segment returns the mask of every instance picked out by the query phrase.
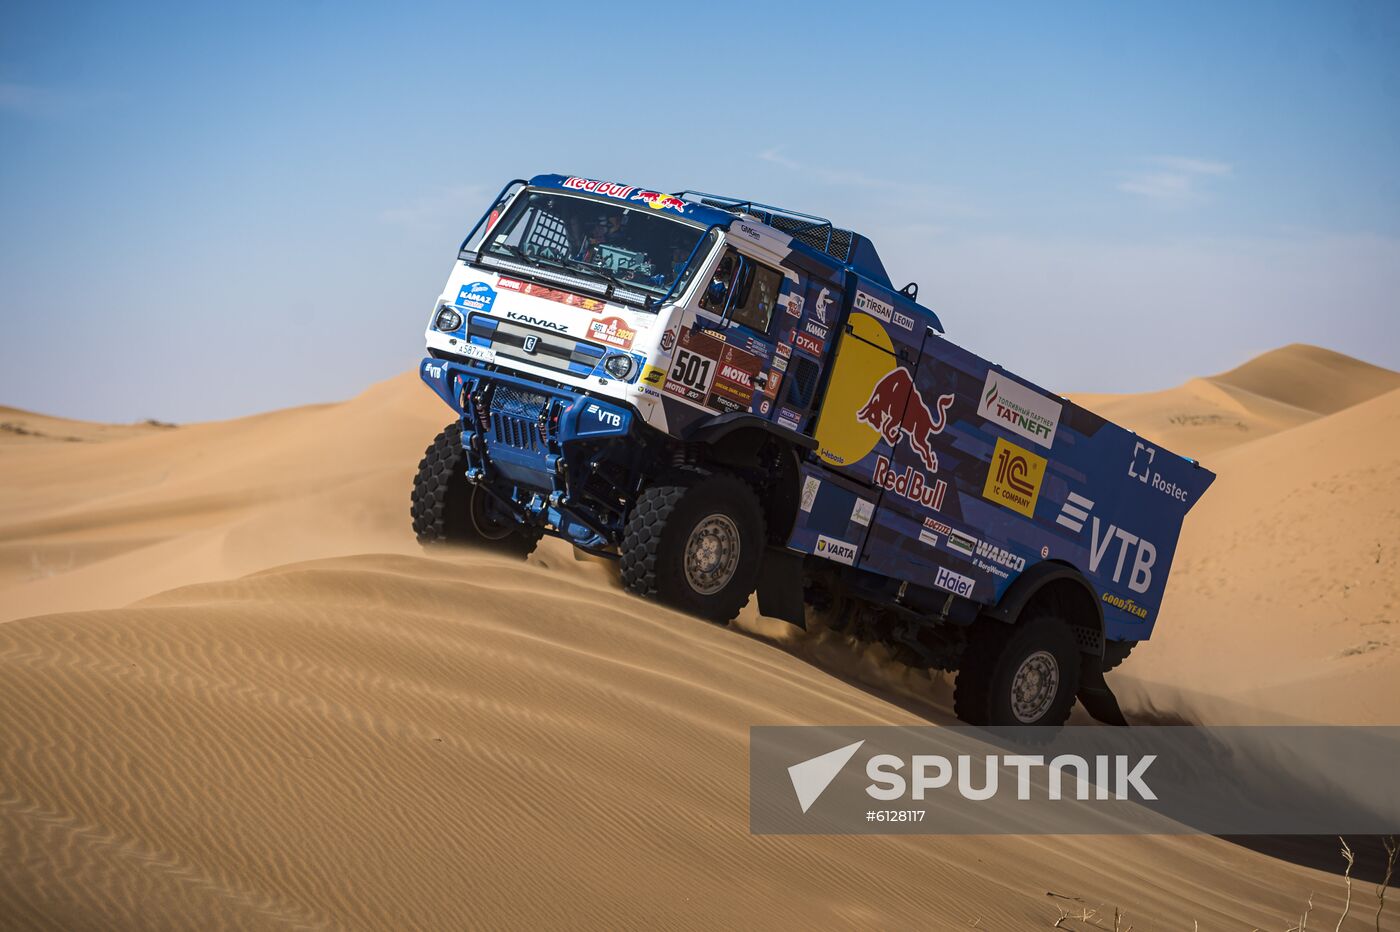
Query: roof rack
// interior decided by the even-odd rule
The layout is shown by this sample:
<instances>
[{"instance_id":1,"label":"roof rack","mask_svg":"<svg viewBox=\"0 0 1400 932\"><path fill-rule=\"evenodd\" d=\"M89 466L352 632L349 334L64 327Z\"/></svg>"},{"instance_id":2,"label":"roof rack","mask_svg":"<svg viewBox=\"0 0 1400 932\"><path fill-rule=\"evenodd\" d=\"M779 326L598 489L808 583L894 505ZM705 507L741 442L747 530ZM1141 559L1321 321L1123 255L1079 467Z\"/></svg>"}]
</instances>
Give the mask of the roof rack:
<instances>
[{"instance_id":1,"label":"roof rack","mask_svg":"<svg viewBox=\"0 0 1400 932\"><path fill-rule=\"evenodd\" d=\"M676 197L737 214L746 213L843 263L849 263L856 236L852 231L833 227L831 220L749 200L689 190L674 193Z\"/></svg>"}]
</instances>

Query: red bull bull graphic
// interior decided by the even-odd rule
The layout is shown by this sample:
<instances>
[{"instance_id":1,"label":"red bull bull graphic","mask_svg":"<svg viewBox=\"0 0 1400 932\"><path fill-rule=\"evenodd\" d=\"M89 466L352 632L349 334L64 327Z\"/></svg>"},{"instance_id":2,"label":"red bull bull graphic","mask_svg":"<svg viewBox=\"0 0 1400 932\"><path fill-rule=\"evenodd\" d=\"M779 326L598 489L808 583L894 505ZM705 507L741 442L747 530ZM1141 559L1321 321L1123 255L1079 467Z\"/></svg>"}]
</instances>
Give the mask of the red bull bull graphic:
<instances>
[{"instance_id":1,"label":"red bull bull graphic","mask_svg":"<svg viewBox=\"0 0 1400 932\"><path fill-rule=\"evenodd\" d=\"M856 415L856 420L875 428L892 447L898 446L901 435L907 435L911 446L929 472L938 472L938 460L930 439L943 432L947 422L946 415L955 398L951 393L939 396L933 410L927 405L915 384L911 373L906 367L900 367L889 372L876 383L867 402Z\"/></svg>"},{"instance_id":2,"label":"red bull bull graphic","mask_svg":"<svg viewBox=\"0 0 1400 932\"><path fill-rule=\"evenodd\" d=\"M672 209L679 213L684 213L686 202L680 198L671 195L653 191L640 191L630 196L630 200L644 202L654 210Z\"/></svg>"}]
</instances>

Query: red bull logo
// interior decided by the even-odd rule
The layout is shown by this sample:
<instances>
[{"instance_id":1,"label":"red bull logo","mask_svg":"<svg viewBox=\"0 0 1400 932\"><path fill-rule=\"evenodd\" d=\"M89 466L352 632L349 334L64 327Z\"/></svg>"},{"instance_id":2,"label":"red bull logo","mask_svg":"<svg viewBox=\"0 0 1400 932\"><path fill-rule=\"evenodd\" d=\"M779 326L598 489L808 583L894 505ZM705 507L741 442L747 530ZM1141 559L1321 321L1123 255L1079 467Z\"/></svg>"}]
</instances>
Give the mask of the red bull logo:
<instances>
[{"instance_id":1,"label":"red bull logo","mask_svg":"<svg viewBox=\"0 0 1400 932\"><path fill-rule=\"evenodd\" d=\"M856 415L857 421L867 424L879 431L884 440L896 448L902 435L907 435L911 446L929 472L938 472L938 458L931 444L932 437L941 433L946 425L946 413L956 397L952 393L938 397L935 407L931 410L920 394L908 369L901 367L889 372L876 383L867 402Z\"/></svg>"},{"instance_id":2,"label":"red bull logo","mask_svg":"<svg viewBox=\"0 0 1400 932\"><path fill-rule=\"evenodd\" d=\"M683 214L687 203L680 198L671 195L653 191L640 191L631 196L630 200L643 202L653 209L658 210L669 208Z\"/></svg>"}]
</instances>

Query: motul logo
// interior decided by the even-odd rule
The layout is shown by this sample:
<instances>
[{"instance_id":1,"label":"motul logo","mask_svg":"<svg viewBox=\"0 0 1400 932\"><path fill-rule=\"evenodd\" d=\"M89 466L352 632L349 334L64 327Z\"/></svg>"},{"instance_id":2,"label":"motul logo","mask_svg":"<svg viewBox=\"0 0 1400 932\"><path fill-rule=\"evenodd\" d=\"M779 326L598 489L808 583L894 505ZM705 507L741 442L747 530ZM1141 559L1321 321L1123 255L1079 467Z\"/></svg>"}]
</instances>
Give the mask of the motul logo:
<instances>
[{"instance_id":1,"label":"motul logo","mask_svg":"<svg viewBox=\"0 0 1400 932\"><path fill-rule=\"evenodd\" d=\"M720 376L748 388L752 388L752 378L749 373L732 365L726 364L720 369Z\"/></svg>"}]
</instances>

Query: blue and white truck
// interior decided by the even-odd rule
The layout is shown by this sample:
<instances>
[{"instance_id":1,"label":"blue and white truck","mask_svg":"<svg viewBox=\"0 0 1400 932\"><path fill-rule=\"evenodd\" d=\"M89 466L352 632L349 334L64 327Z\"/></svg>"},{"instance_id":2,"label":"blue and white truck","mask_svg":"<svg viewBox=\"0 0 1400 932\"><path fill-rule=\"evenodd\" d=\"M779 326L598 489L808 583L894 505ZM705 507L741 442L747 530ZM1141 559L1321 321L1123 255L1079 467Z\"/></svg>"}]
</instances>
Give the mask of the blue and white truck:
<instances>
[{"instance_id":1,"label":"blue and white truck","mask_svg":"<svg viewBox=\"0 0 1400 932\"><path fill-rule=\"evenodd\" d=\"M1205 469L945 340L938 315L917 303L917 286L894 287L871 241L824 219L736 198L690 191L668 194L615 182L559 174L509 182L467 237L429 320L421 376L456 414L421 461L412 496L412 523L420 542L474 542L524 556L545 533L618 560L625 587L716 622L732 620L756 591L760 612L804 626L809 605L857 636L887 644L908 663L956 672L955 711L966 722L983 725L1060 724L1078 697L1094 717L1122 721L1103 676L1154 628L1183 518L1215 478Z\"/></svg>"}]
</instances>

